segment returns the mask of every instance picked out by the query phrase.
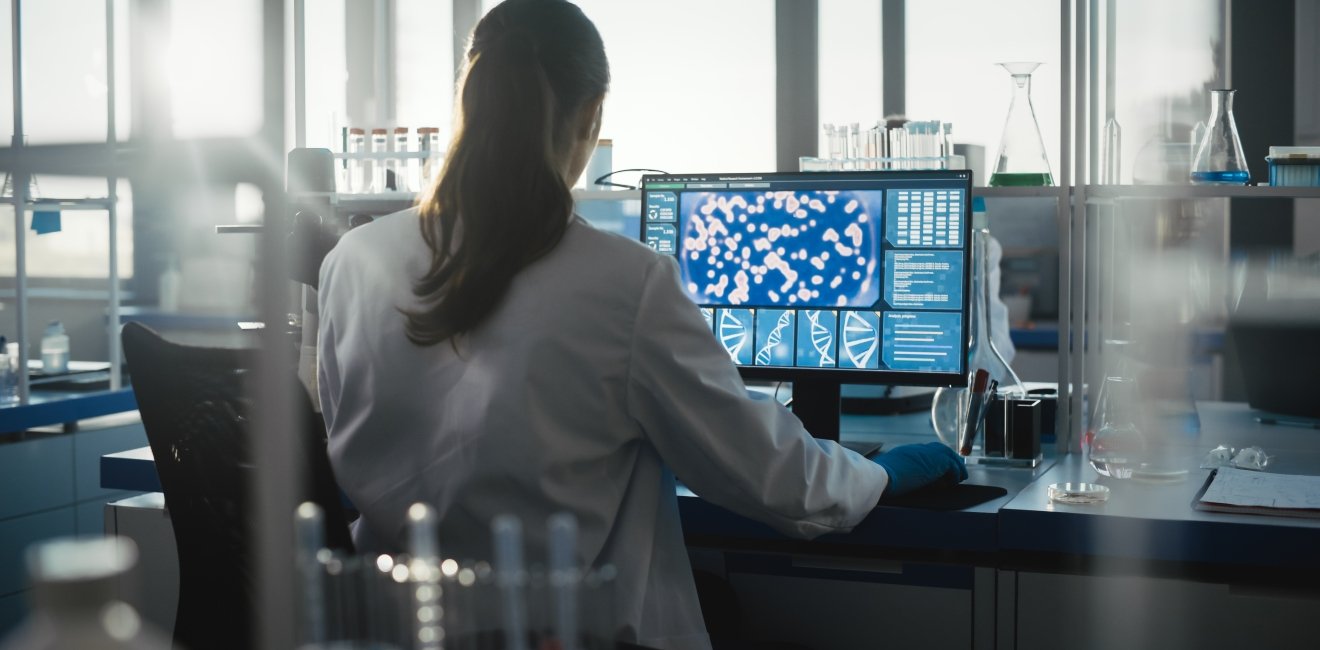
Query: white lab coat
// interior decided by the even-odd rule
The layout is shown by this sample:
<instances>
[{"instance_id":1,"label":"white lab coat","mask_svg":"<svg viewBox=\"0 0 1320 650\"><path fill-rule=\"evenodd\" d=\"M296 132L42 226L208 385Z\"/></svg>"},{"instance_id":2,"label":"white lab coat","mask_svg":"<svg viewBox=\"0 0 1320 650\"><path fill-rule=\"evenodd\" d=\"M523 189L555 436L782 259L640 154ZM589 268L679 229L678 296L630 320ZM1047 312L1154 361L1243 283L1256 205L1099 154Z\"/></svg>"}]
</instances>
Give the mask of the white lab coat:
<instances>
[{"instance_id":1,"label":"white lab coat","mask_svg":"<svg viewBox=\"0 0 1320 650\"><path fill-rule=\"evenodd\" d=\"M407 340L400 308L415 305L410 282L425 271L430 255L421 238L415 209L385 217L348 233L324 261L320 282L319 390L329 434L329 454L340 485L362 513L354 540L368 550L403 550L407 506L417 501L433 504L441 519L440 545L446 557L489 558L489 525L495 514L512 513L523 519L530 560L545 558L544 519L559 510L575 514L580 526L579 559L588 566L611 564L618 570L618 615L622 639L665 649L709 648L680 526L674 475L707 500L801 538L850 529L872 510L889 479L881 467L834 443L815 442L791 413L771 400L751 398L729 358L678 283L676 263L635 241L600 231L575 217L559 246L517 276L497 310L455 350L447 343L419 348Z\"/></svg>"}]
</instances>

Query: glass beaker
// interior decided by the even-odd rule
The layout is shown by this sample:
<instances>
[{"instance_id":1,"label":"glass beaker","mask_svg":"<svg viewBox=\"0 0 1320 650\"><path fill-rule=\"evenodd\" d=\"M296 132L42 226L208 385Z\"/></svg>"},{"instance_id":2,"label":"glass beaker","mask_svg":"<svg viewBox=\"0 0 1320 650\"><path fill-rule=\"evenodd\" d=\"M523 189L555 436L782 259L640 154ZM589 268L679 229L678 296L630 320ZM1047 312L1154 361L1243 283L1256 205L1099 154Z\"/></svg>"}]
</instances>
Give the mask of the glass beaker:
<instances>
[{"instance_id":1,"label":"glass beaker","mask_svg":"<svg viewBox=\"0 0 1320 650\"><path fill-rule=\"evenodd\" d=\"M1146 453L1146 439L1138 423L1139 399L1136 380L1124 377L1107 376L1101 388L1096 415L1097 424L1088 438L1088 459L1095 471L1103 476L1119 479L1131 478L1134 470L1140 465Z\"/></svg>"},{"instance_id":2,"label":"glass beaker","mask_svg":"<svg viewBox=\"0 0 1320 650\"><path fill-rule=\"evenodd\" d=\"M997 64L1005 69L1011 76L1012 97L1001 140L997 162L988 184L993 187L1010 186L1045 186L1054 185L1043 142L1030 97L1031 73L1042 64L1038 62L1007 62Z\"/></svg>"},{"instance_id":3,"label":"glass beaker","mask_svg":"<svg viewBox=\"0 0 1320 650\"><path fill-rule=\"evenodd\" d=\"M1211 92L1211 114L1197 149L1190 176L1193 183L1208 185L1244 185L1249 182L1250 176L1233 114L1233 98L1236 91L1232 89L1215 89Z\"/></svg>"}]
</instances>

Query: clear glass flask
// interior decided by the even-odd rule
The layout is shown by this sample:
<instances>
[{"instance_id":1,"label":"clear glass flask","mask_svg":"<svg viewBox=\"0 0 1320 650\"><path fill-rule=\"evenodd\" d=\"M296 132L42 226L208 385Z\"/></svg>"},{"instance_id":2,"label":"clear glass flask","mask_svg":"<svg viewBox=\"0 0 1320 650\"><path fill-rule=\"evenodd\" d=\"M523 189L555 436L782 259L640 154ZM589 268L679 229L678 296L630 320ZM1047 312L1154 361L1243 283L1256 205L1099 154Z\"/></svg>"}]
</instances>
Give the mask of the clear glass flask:
<instances>
[{"instance_id":1,"label":"clear glass flask","mask_svg":"<svg viewBox=\"0 0 1320 650\"><path fill-rule=\"evenodd\" d=\"M1250 176L1233 114L1233 99L1236 91L1232 89L1215 89L1211 92L1211 114L1197 149L1191 172L1191 180L1194 184L1213 185L1244 185L1249 182Z\"/></svg>"},{"instance_id":2,"label":"clear glass flask","mask_svg":"<svg viewBox=\"0 0 1320 650\"><path fill-rule=\"evenodd\" d=\"M1054 184L1040 131L1031 101L1031 73L1042 64L1038 62L1006 62L997 64L1005 69L1011 76L1012 97L1001 140L997 162L989 182L991 187L1010 186L1048 186Z\"/></svg>"},{"instance_id":3,"label":"clear glass flask","mask_svg":"<svg viewBox=\"0 0 1320 650\"><path fill-rule=\"evenodd\" d=\"M1110 376L1105 378L1099 394L1093 431L1087 438L1088 461L1099 475L1119 479L1129 479L1144 460L1146 453L1146 439L1139 423L1140 397L1136 380L1128 377Z\"/></svg>"},{"instance_id":4,"label":"clear glass flask","mask_svg":"<svg viewBox=\"0 0 1320 650\"><path fill-rule=\"evenodd\" d=\"M348 193L358 194L367 192L367 161L360 157L350 157L347 161ZM362 154L367 152L364 128L350 128L346 146L346 154Z\"/></svg>"},{"instance_id":5,"label":"clear glass flask","mask_svg":"<svg viewBox=\"0 0 1320 650\"><path fill-rule=\"evenodd\" d=\"M982 199L974 199L972 238L971 310L970 315L969 372L982 368L987 370L991 378L999 382L997 394L1022 397L1026 394L1024 385L1001 353L992 339L989 310L991 295L989 257L988 251L990 234ZM932 403L932 425L939 439L956 450L958 449L959 411L967 405L962 396L969 390L964 387L945 387L937 390Z\"/></svg>"}]
</instances>

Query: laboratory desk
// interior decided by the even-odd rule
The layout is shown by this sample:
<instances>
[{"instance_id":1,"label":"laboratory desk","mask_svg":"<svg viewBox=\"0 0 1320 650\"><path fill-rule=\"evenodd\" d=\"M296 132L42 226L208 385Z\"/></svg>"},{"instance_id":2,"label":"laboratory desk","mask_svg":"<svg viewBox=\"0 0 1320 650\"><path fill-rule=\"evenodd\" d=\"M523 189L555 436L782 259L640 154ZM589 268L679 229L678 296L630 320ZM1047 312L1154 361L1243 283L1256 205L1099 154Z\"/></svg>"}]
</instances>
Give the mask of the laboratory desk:
<instances>
[{"instance_id":1,"label":"laboratory desk","mask_svg":"<svg viewBox=\"0 0 1320 650\"><path fill-rule=\"evenodd\" d=\"M738 595L746 620L754 621L764 639L800 642L814 648L854 648L874 643L877 626L884 628L888 647L1045 649L1059 647L1063 639L1076 648L1315 648L1313 625L1320 613L1320 520L1194 511L1192 503L1209 473L1197 467L1206 451L1218 444L1262 446L1272 457L1270 471L1320 475L1320 430L1258 424L1243 404L1201 403L1201 434L1174 440L1167 454L1189 470L1184 480L1160 485L1100 478L1079 453L1053 458L1034 469L969 466L969 483L1002 487L1008 495L963 509L938 510L880 505L850 533L826 535L810 541L794 540L680 489L679 509L694 565L724 576ZM900 416L843 418L843 438L882 441L888 446L933 440L927 413ZM149 449L103 456L102 485L110 489L156 490ZM1113 490L1107 503L1089 506L1052 504L1045 495L1048 484L1067 481L1102 482Z\"/></svg>"}]
</instances>

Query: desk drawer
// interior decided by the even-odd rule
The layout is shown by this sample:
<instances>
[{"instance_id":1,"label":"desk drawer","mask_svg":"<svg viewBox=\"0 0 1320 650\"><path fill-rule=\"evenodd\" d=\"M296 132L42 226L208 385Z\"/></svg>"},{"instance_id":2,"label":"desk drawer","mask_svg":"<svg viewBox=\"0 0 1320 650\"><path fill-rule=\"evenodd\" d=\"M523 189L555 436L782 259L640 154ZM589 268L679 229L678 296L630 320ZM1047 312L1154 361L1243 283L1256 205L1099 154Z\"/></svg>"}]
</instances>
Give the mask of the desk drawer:
<instances>
[{"instance_id":1,"label":"desk drawer","mask_svg":"<svg viewBox=\"0 0 1320 650\"><path fill-rule=\"evenodd\" d=\"M54 435L0 445L0 520L68 505L74 502L73 437L68 435Z\"/></svg>"}]
</instances>

